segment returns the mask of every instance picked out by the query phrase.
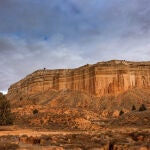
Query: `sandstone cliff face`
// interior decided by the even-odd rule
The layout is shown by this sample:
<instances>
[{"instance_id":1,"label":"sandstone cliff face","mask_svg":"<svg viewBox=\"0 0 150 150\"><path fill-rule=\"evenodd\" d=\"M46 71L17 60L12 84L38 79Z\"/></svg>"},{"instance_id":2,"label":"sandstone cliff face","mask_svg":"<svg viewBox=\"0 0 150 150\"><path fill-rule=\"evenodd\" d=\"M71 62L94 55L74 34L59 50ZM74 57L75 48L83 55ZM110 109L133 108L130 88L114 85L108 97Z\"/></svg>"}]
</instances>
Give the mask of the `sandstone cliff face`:
<instances>
[{"instance_id":1,"label":"sandstone cliff face","mask_svg":"<svg viewBox=\"0 0 150 150\"><path fill-rule=\"evenodd\" d=\"M11 85L8 91L8 98L9 98L18 93L22 95L23 96L27 96L27 97L35 94L42 93L46 91L54 89L55 90L68 90L66 89L81 91L86 92L89 94L99 97L107 94L116 95L129 89L131 89L137 87L142 88L146 88L150 87L150 62L132 62L126 61L114 60L112 61L104 62L100 62L96 64L92 65L87 65L74 69L67 69L47 70L49 69L38 70L27 76L23 79L15 84Z\"/></svg>"}]
</instances>

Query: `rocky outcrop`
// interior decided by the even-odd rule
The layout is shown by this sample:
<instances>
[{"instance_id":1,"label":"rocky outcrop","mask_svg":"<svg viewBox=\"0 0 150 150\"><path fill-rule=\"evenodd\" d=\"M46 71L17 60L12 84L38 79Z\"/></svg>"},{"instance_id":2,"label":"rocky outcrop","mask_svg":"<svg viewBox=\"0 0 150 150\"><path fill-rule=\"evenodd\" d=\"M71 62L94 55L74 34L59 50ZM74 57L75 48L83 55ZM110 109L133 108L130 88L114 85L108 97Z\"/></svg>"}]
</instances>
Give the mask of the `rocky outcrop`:
<instances>
[{"instance_id":1,"label":"rocky outcrop","mask_svg":"<svg viewBox=\"0 0 150 150\"><path fill-rule=\"evenodd\" d=\"M16 83L10 86L10 87L7 94L8 98L12 97L18 93L20 95L25 96L29 96L44 92L50 90L68 90L66 89L83 92L87 92L89 94L94 95L98 97L109 94L113 95L117 95L120 93L136 87L142 88L146 87L144 88L150 87L150 61L146 62L133 62L118 60L111 60L113 61L104 62L100 62L96 64L92 65L87 64L87 65L74 69L60 69L52 70L46 69L38 70L27 76L23 79Z\"/></svg>"}]
</instances>

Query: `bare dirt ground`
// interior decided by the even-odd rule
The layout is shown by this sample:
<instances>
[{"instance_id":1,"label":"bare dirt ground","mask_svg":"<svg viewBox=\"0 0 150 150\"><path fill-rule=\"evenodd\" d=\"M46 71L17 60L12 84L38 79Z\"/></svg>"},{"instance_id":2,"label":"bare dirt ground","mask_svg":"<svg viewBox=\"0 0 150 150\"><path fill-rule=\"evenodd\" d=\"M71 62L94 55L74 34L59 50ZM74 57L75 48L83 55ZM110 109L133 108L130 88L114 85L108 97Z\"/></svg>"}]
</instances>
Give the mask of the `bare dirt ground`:
<instances>
[{"instance_id":1,"label":"bare dirt ground","mask_svg":"<svg viewBox=\"0 0 150 150\"><path fill-rule=\"evenodd\" d=\"M73 150L108 150L149 150L150 148L150 128L144 128L144 129L137 127L124 127L120 126L110 127L102 127L101 129L93 131L92 130L86 131L65 131L61 130L57 131L41 129L41 131L37 131L33 129L29 128L22 128L16 125L12 125L14 126L1 126L0 129L0 150L6 149L11 150Z\"/></svg>"},{"instance_id":2,"label":"bare dirt ground","mask_svg":"<svg viewBox=\"0 0 150 150\"><path fill-rule=\"evenodd\" d=\"M14 125L8 126L0 126L0 150L150 150L150 109L142 112L136 111L131 111L120 116L116 117L108 118L102 117L97 113L90 110L78 108L48 108L44 106L36 105L31 105L25 107L15 108L13 111L15 117L14 120ZM33 110L37 109L38 113L34 114Z\"/></svg>"}]
</instances>

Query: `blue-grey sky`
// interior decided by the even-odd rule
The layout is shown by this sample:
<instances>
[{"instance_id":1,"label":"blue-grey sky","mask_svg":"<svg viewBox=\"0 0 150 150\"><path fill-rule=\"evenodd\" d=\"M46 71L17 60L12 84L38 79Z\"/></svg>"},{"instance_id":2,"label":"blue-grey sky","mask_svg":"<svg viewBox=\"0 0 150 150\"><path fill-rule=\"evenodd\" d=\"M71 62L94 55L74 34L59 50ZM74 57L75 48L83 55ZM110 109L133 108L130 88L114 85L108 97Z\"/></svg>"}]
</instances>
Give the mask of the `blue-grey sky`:
<instances>
[{"instance_id":1,"label":"blue-grey sky","mask_svg":"<svg viewBox=\"0 0 150 150\"><path fill-rule=\"evenodd\" d=\"M80 66L89 63L96 63L96 62L114 59L118 59L138 61L150 60L150 0L0 0L0 76L0 91L6 91L11 84L19 80L35 70L43 68L71 68Z\"/></svg>"}]
</instances>

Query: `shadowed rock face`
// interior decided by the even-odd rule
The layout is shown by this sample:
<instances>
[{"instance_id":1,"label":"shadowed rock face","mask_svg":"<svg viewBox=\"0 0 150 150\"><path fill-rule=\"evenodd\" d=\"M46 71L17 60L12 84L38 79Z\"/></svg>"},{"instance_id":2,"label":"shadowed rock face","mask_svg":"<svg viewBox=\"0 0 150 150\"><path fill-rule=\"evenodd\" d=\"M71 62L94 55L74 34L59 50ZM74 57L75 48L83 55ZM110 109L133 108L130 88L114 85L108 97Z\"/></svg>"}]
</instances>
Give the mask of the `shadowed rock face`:
<instances>
[{"instance_id":1,"label":"shadowed rock face","mask_svg":"<svg viewBox=\"0 0 150 150\"><path fill-rule=\"evenodd\" d=\"M92 65L87 65L74 69L67 69L47 70L49 69L38 70L27 76L23 79L16 83L10 86L7 96L12 98L14 94L15 95L19 93L20 94L27 97L33 95L44 92L50 90L65 90L70 89L68 90L82 91L95 96L99 97L105 95L111 94L112 95L117 95L122 92L129 90L127 89L138 88L145 88L150 87L150 61L148 62L133 62L118 60L111 60L113 61L104 62L100 62L96 64Z\"/></svg>"}]
</instances>

